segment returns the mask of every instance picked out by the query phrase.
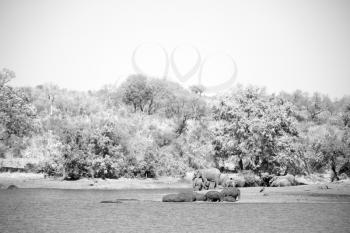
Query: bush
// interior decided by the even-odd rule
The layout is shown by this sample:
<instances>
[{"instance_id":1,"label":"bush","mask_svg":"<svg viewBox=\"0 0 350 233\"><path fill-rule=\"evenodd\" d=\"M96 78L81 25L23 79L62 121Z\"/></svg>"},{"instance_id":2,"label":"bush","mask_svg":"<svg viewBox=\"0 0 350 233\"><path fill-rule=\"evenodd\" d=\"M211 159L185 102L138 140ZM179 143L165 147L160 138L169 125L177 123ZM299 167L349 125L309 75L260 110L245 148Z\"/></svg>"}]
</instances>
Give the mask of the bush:
<instances>
[{"instance_id":1,"label":"bush","mask_svg":"<svg viewBox=\"0 0 350 233\"><path fill-rule=\"evenodd\" d=\"M169 151L163 151L160 155L156 170L157 171L157 175L164 176L185 176L186 172L189 170L188 166L183 158L180 157L173 154L169 153Z\"/></svg>"},{"instance_id":2,"label":"bush","mask_svg":"<svg viewBox=\"0 0 350 233\"><path fill-rule=\"evenodd\" d=\"M243 186L248 187L254 187L262 185L260 184L262 183L260 178L251 171L244 171L243 170L242 175L245 181L245 185Z\"/></svg>"},{"instance_id":3,"label":"bush","mask_svg":"<svg viewBox=\"0 0 350 233\"><path fill-rule=\"evenodd\" d=\"M43 161L45 162L41 162L38 166L38 173L43 173L48 175L49 176L57 177L62 176L63 176L63 168L60 164L56 163L53 161Z\"/></svg>"},{"instance_id":4,"label":"bush","mask_svg":"<svg viewBox=\"0 0 350 233\"><path fill-rule=\"evenodd\" d=\"M349 178L349 176L345 173L341 173L339 176L340 181L341 180L345 180Z\"/></svg>"},{"instance_id":5,"label":"bush","mask_svg":"<svg viewBox=\"0 0 350 233\"><path fill-rule=\"evenodd\" d=\"M342 166L341 166L339 170L339 174L346 174L349 178L350 174L350 161L345 162Z\"/></svg>"},{"instance_id":6,"label":"bush","mask_svg":"<svg viewBox=\"0 0 350 233\"><path fill-rule=\"evenodd\" d=\"M145 178L155 178L156 176L156 169L153 163L147 163L146 161L142 161L138 164L137 171L137 176Z\"/></svg>"},{"instance_id":7,"label":"bush","mask_svg":"<svg viewBox=\"0 0 350 233\"><path fill-rule=\"evenodd\" d=\"M40 166L38 164L28 163L27 163L24 168L25 172L32 173L38 173L40 170Z\"/></svg>"},{"instance_id":8,"label":"bush","mask_svg":"<svg viewBox=\"0 0 350 233\"><path fill-rule=\"evenodd\" d=\"M63 178L69 180L76 180L84 176L86 176L89 172L89 166L86 154L81 150L75 148L73 149L69 148L71 147L66 147L63 152L63 159L62 163L63 167Z\"/></svg>"},{"instance_id":9,"label":"bush","mask_svg":"<svg viewBox=\"0 0 350 233\"><path fill-rule=\"evenodd\" d=\"M115 166L116 162L111 157L107 155L106 157L100 157L93 160L91 164L91 169L88 171L91 172L92 170L92 174L87 174L88 176L92 176L98 178L119 178L119 174L120 175L117 171L117 167Z\"/></svg>"}]
</instances>

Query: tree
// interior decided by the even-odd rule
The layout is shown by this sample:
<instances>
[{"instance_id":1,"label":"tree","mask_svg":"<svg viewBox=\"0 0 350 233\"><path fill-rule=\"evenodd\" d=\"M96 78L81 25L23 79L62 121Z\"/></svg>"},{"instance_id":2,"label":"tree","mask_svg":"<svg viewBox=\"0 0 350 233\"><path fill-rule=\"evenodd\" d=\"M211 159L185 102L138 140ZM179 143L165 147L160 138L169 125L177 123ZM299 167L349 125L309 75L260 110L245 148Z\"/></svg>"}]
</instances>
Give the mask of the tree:
<instances>
[{"instance_id":1,"label":"tree","mask_svg":"<svg viewBox=\"0 0 350 233\"><path fill-rule=\"evenodd\" d=\"M150 79L141 75L132 75L122 84L121 89L123 102L128 105L132 105L135 113L137 109L150 115L157 113L168 118L173 118L175 121L177 126L175 130L178 135L181 135L186 129L188 119L199 119L205 115L206 108L206 104L199 96L192 94L177 83L156 79Z\"/></svg>"},{"instance_id":2,"label":"tree","mask_svg":"<svg viewBox=\"0 0 350 233\"><path fill-rule=\"evenodd\" d=\"M317 93L314 93L310 100L310 101L308 104L307 109L310 115L311 120L315 121L318 120L318 116L323 112L327 110L326 105L324 99L326 98L326 101L330 99L329 98L324 96L316 92Z\"/></svg>"},{"instance_id":3,"label":"tree","mask_svg":"<svg viewBox=\"0 0 350 233\"><path fill-rule=\"evenodd\" d=\"M122 84L121 89L122 93L122 99L125 104L134 106L133 107L135 112L136 112L138 108L142 113L144 111L145 107L147 104L152 98L152 91L149 86L147 82L147 77L146 77L142 75L133 75L128 77L126 81Z\"/></svg>"},{"instance_id":4,"label":"tree","mask_svg":"<svg viewBox=\"0 0 350 233\"><path fill-rule=\"evenodd\" d=\"M7 147L15 149L15 155L19 156L20 151L23 137L30 135L34 131L36 127L35 119L36 117L36 111L34 107L30 102L28 98L23 91L13 88L7 84L11 79L15 78L15 73L7 69L3 69L0 73L0 131L0 142L7 146Z\"/></svg>"},{"instance_id":5,"label":"tree","mask_svg":"<svg viewBox=\"0 0 350 233\"><path fill-rule=\"evenodd\" d=\"M205 91L205 87L202 85L194 85L190 87L190 89L194 94L198 94L200 97Z\"/></svg>"},{"instance_id":6,"label":"tree","mask_svg":"<svg viewBox=\"0 0 350 233\"><path fill-rule=\"evenodd\" d=\"M149 100L147 106L147 112L149 115L157 112L166 106L166 103L169 91L169 82L165 81L166 80L155 79L152 79L148 80L148 87L150 90Z\"/></svg>"},{"instance_id":7,"label":"tree","mask_svg":"<svg viewBox=\"0 0 350 233\"><path fill-rule=\"evenodd\" d=\"M224 97L219 106L214 109L214 119L220 122L214 131L215 137L213 142L216 155L225 158L230 157L234 157L240 169L250 169L256 172L269 172L275 173L286 172L289 168L289 163L293 162L290 155L294 153L289 146L290 141L298 136L298 132L295 126L295 120L293 116L293 107L291 103L272 96L266 95L263 89L250 87L246 89L237 89L230 95Z\"/></svg>"},{"instance_id":8,"label":"tree","mask_svg":"<svg viewBox=\"0 0 350 233\"><path fill-rule=\"evenodd\" d=\"M339 180L338 173L339 168L345 163L349 161L350 155L350 150L349 130L347 129L343 130L331 125L323 125L316 127L312 132L308 133L311 135L311 145L314 151L313 158L318 164L319 168L329 168L331 171L331 181Z\"/></svg>"},{"instance_id":9,"label":"tree","mask_svg":"<svg viewBox=\"0 0 350 233\"><path fill-rule=\"evenodd\" d=\"M350 102L345 108L343 112L342 113L342 118L344 126L350 128Z\"/></svg>"}]
</instances>

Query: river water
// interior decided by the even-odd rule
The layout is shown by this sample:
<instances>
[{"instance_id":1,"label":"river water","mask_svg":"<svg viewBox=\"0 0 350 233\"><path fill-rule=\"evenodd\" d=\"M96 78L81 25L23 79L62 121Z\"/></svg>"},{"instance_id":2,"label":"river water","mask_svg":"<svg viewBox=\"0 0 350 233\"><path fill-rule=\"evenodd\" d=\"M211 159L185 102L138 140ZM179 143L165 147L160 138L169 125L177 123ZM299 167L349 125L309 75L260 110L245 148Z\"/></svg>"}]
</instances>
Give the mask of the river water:
<instances>
[{"instance_id":1,"label":"river water","mask_svg":"<svg viewBox=\"0 0 350 233\"><path fill-rule=\"evenodd\" d=\"M179 190L71 190L46 189L19 189L15 190L0 190L0 232L95 232L180 232L273 232L339 232L350 233L350 202L346 201L338 202L308 203L182 203L164 203L160 202L162 196L168 193L178 192ZM102 201L120 199L139 199L140 201L127 200L122 203L99 203Z\"/></svg>"}]
</instances>

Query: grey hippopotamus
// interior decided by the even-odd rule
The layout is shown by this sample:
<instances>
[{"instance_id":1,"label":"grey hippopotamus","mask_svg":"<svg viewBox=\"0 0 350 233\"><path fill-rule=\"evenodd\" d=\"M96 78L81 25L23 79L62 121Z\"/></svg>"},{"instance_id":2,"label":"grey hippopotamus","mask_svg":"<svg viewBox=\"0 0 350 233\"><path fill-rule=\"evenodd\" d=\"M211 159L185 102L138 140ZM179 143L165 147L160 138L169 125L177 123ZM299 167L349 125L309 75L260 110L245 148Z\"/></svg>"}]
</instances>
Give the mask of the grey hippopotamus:
<instances>
[{"instance_id":1,"label":"grey hippopotamus","mask_svg":"<svg viewBox=\"0 0 350 233\"><path fill-rule=\"evenodd\" d=\"M224 188L221 192L221 194L223 198L226 197L230 197L234 198L235 201L240 199L240 190L238 188L232 187L228 187Z\"/></svg>"},{"instance_id":2,"label":"grey hippopotamus","mask_svg":"<svg viewBox=\"0 0 350 233\"><path fill-rule=\"evenodd\" d=\"M195 193L191 192L186 193L170 194L163 196L162 201L165 202L192 202L196 200L196 198Z\"/></svg>"},{"instance_id":3,"label":"grey hippopotamus","mask_svg":"<svg viewBox=\"0 0 350 233\"><path fill-rule=\"evenodd\" d=\"M217 191L208 191L205 195L207 201L214 202L220 202L222 201L222 197L223 197L221 193Z\"/></svg>"},{"instance_id":4,"label":"grey hippopotamus","mask_svg":"<svg viewBox=\"0 0 350 233\"><path fill-rule=\"evenodd\" d=\"M19 188L15 185L10 185L6 188L9 190L17 189Z\"/></svg>"},{"instance_id":5,"label":"grey hippopotamus","mask_svg":"<svg viewBox=\"0 0 350 233\"><path fill-rule=\"evenodd\" d=\"M206 201L207 200L205 194L197 193L195 193L195 201Z\"/></svg>"}]
</instances>

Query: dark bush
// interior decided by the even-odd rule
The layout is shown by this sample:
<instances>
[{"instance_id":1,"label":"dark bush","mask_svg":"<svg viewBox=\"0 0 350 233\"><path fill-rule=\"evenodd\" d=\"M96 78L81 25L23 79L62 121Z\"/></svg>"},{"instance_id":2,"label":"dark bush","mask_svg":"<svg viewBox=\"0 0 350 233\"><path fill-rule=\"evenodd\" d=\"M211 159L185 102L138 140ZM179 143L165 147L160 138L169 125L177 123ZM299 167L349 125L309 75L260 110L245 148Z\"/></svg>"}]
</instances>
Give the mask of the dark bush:
<instances>
[{"instance_id":1,"label":"dark bush","mask_svg":"<svg viewBox=\"0 0 350 233\"><path fill-rule=\"evenodd\" d=\"M58 164L51 161L50 162L46 161L47 162L40 163L38 166L38 173L43 173L48 175L49 176L58 177L63 175L63 170Z\"/></svg>"},{"instance_id":2,"label":"dark bush","mask_svg":"<svg viewBox=\"0 0 350 233\"><path fill-rule=\"evenodd\" d=\"M40 170L40 166L38 164L28 163L27 163L24 168L25 172L32 173L38 173Z\"/></svg>"}]
</instances>

